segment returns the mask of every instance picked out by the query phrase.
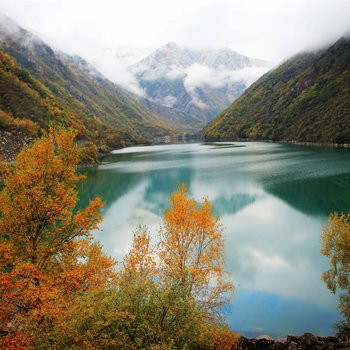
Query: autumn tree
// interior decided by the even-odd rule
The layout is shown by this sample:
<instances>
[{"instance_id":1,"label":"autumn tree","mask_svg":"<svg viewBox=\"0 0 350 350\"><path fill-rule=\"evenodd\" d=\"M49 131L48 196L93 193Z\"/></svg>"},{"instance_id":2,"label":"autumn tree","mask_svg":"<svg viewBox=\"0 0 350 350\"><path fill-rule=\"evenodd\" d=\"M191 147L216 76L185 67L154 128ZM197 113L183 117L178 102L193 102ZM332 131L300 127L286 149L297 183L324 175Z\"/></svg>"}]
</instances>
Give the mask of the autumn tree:
<instances>
[{"instance_id":1,"label":"autumn tree","mask_svg":"<svg viewBox=\"0 0 350 350\"><path fill-rule=\"evenodd\" d=\"M96 229L101 219L100 210L103 204L99 198L92 200L87 208L74 212L77 202L76 183L83 178L75 172L78 159L78 150L73 141L75 134L72 130L52 130L45 136L38 140L30 147L26 147L18 156L14 167L8 168L3 190L0 195L0 315L0 347L11 349L25 349L33 346L37 349L57 348L59 341L56 336L64 336L73 331L66 329L67 325L65 318L90 291L97 293L104 290L114 277L114 263L102 253L100 245L91 241L91 230Z\"/></svg>"},{"instance_id":2,"label":"autumn tree","mask_svg":"<svg viewBox=\"0 0 350 350\"><path fill-rule=\"evenodd\" d=\"M162 330L158 327L159 309L157 270L156 265L154 248L151 243L151 239L147 227L140 226L134 233L132 245L129 252L124 259L123 264L118 275L118 292L117 296L120 309L125 315L123 320L125 332L129 343L132 349L147 349L153 345L159 343L162 339Z\"/></svg>"},{"instance_id":3,"label":"autumn tree","mask_svg":"<svg viewBox=\"0 0 350 350\"><path fill-rule=\"evenodd\" d=\"M194 318L200 325L209 325L212 329L223 324L222 307L228 304L233 294L233 285L225 268L223 233L219 218L212 215L212 207L206 197L201 204L193 199L188 197L188 193L185 185L180 185L178 191L170 196L170 208L165 211L162 227L159 232L159 264L162 287L167 293L166 299L162 301L164 306L161 321L167 328L175 327L174 331L180 336L183 332L203 332L203 329L192 330ZM168 305L173 305L175 302L182 306L182 313L172 312ZM189 326L188 331L179 321L179 317L183 319L183 324Z\"/></svg>"},{"instance_id":4,"label":"autumn tree","mask_svg":"<svg viewBox=\"0 0 350 350\"><path fill-rule=\"evenodd\" d=\"M124 298L122 305L129 305L127 310L137 322L128 328L132 333L132 339L137 341L141 349L147 349L156 343L171 349L209 349L211 345L216 349L230 349L236 337L225 324L221 308L229 303L233 290L233 285L224 267L223 232L218 218L212 215L210 202L205 198L201 204L188 197L186 186L182 184L177 191L170 196L171 206L165 213L158 237L159 241L156 247L150 244L150 235L145 227L137 231L129 254L124 261L124 266L120 274L121 279L120 291Z\"/></svg>"},{"instance_id":5,"label":"autumn tree","mask_svg":"<svg viewBox=\"0 0 350 350\"><path fill-rule=\"evenodd\" d=\"M350 214L342 214L334 213L329 216L328 226L324 226L322 237L322 254L330 259L330 269L322 275L323 279L330 290L334 293L339 290L340 296L339 308L341 313L344 317L345 321L339 325L342 330L346 328L349 333L350 329L350 256Z\"/></svg>"},{"instance_id":6,"label":"autumn tree","mask_svg":"<svg viewBox=\"0 0 350 350\"><path fill-rule=\"evenodd\" d=\"M187 189L183 184L170 198L170 208L165 212L162 226L159 230L158 244L152 244L148 228L140 226L135 232L133 244L116 275L114 261L104 255L100 245L92 240L91 230L96 229L101 219L100 210L103 204L99 198L93 199L85 209L76 210L77 200L76 184L83 178L77 172L78 150L73 141L75 134L72 130L52 130L18 155L15 165L7 169L4 186L0 198L0 349L79 349L94 350L98 349L151 350L198 349L230 349L236 337L228 328L222 315L222 307L228 303L233 291L233 286L224 267L223 232L218 218L212 215L211 206L206 198L201 204L188 197Z\"/></svg>"},{"instance_id":7,"label":"autumn tree","mask_svg":"<svg viewBox=\"0 0 350 350\"><path fill-rule=\"evenodd\" d=\"M199 204L194 199L188 198L187 190L185 185L180 185L179 190L170 196L171 207L164 214L163 225L160 230L160 241L159 246L160 268L164 279L174 279L181 290L181 295L183 299L195 297L201 308L209 316L217 317L220 313L220 308L230 300L233 290L233 286L228 274L224 269L225 265L223 231L218 217L212 216L212 207L207 198L204 198L203 202Z\"/></svg>"}]
</instances>

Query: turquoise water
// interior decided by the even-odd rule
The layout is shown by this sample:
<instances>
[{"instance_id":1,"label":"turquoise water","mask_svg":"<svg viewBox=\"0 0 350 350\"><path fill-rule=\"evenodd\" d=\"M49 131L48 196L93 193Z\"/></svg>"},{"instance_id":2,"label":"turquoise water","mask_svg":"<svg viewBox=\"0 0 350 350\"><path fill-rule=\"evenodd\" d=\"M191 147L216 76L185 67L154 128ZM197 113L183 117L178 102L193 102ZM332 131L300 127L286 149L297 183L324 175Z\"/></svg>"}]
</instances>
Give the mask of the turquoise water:
<instances>
[{"instance_id":1,"label":"turquoise water","mask_svg":"<svg viewBox=\"0 0 350 350\"><path fill-rule=\"evenodd\" d=\"M327 268L327 260L320 255L320 231L331 211L350 211L350 149L315 148L268 143L236 143L165 145L161 146L134 147L116 151L105 159L106 163L98 167L85 170L87 177L80 189L80 196L83 203L97 195L101 196L105 202L103 232L96 232L96 238L101 241L106 252L120 261L130 245L133 229L140 224L149 226L154 235L162 219L163 210L167 207L169 194L176 190L178 183L183 182L188 185L190 195L200 200L207 195L214 208L215 214L219 215L225 228L225 245L228 269L236 286L235 298L227 311L229 323L233 329L247 336L257 336L266 334L279 338L289 334L298 335L307 331L319 335L333 334L332 324L340 319L337 309L337 298L328 291L320 277Z\"/></svg>"}]
</instances>

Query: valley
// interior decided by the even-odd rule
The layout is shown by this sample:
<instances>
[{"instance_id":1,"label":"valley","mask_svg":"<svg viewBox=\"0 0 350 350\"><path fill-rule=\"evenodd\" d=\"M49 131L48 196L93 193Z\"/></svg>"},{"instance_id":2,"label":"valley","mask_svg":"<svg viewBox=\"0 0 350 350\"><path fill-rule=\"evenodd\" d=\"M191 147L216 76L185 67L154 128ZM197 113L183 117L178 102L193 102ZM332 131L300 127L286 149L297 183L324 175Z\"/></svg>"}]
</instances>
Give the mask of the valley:
<instances>
[{"instance_id":1,"label":"valley","mask_svg":"<svg viewBox=\"0 0 350 350\"><path fill-rule=\"evenodd\" d=\"M5 14L0 15L0 348L11 350L75 349L98 350L191 350L308 349L316 343L318 349L350 347L350 212L350 32L346 32L350 10L344 2L321 1L316 5L310 0L280 3L270 0L246 2L235 0L164 3L136 1L120 3L105 1L13 1L2 0Z\"/></svg>"}]
</instances>

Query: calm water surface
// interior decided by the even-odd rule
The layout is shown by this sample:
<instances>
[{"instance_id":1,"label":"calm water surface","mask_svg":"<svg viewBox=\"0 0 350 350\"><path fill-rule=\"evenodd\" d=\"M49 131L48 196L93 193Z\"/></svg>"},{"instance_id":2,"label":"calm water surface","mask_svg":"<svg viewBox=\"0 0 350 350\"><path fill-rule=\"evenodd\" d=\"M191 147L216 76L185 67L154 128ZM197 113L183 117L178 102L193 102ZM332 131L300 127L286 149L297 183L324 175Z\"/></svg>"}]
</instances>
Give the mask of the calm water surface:
<instances>
[{"instance_id":1,"label":"calm water surface","mask_svg":"<svg viewBox=\"0 0 350 350\"><path fill-rule=\"evenodd\" d=\"M189 193L199 201L207 195L225 228L225 245L228 267L236 286L235 298L228 312L228 320L233 329L248 337L268 334L276 338L291 334L298 335L307 331L319 335L333 334L332 324L340 319L337 309L337 298L327 290L319 275L327 269L327 260L320 255L320 235L322 224L326 223L328 214L333 211L350 211L350 150L322 148L308 148L299 146L263 143L221 143L215 144L187 144L128 148L116 151L106 159L106 164L86 170L87 178L80 189L82 203L99 194L105 200L103 232L95 235L102 243L106 252L120 261L130 245L133 229L140 224L149 226L154 234L161 222L163 210L168 206L168 198L180 182L188 183Z\"/></svg>"}]
</instances>

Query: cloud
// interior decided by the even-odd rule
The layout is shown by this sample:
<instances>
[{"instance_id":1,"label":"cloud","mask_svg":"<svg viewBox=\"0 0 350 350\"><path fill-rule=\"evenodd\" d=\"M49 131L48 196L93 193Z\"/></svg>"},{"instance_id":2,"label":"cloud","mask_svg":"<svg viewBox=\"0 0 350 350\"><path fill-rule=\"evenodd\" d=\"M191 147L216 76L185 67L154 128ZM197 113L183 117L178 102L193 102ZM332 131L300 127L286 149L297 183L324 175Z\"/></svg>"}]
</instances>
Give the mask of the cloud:
<instances>
[{"instance_id":1,"label":"cloud","mask_svg":"<svg viewBox=\"0 0 350 350\"><path fill-rule=\"evenodd\" d=\"M176 97L172 95L170 95L166 96L163 100L163 105L167 107L172 107L176 104L177 100L177 98Z\"/></svg>"},{"instance_id":2,"label":"cloud","mask_svg":"<svg viewBox=\"0 0 350 350\"><path fill-rule=\"evenodd\" d=\"M196 63L185 69L186 76L184 80L184 85L189 93L197 87L208 85L212 87L217 88L222 86L226 83L222 81L222 76L221 80L217 71L205 65Z\"/></svg>"},{"instance_id":3,"label":"cloud","mask_svg":"<svg viewBox=\"0 0 350 350\"><path fill-rule=\"evenodd\" d=\"M165 75L166 78L172 80L180 79L185 77L186 75L186 73L184 67L175 65L172 65L171 64L170 69Z\"/></svg>"},{"instance_id":4,"label":"cloud","mask_svg":"<svg viewBox=\"0 0 350 350\"><path fill-rule=\"evenodd\" d=\"M246 67L242 69L238 70L232 71L228 73L232 81L243 81L246 85L247 87L251 85L254 82L261 76L269 70L273 66L269 65L271 66L265 66L261 67L261 66Z\"/></svg>"},{"instance_id":5,"label":"cloud","mask_svg":"<svg viewBox=\"0 0 350 350\"><path fill-rule=\"evenodd\" d=\"M202 100L199 94L198 88L203 88L203 87L215 89L225 88L228 92L235 89L236 83L243 84L247 87L256 80L271 67L265 62L253 59L249 62L250 66L240 69L230 68L230 62L223 60L224 64L217 66L210 60L206 63L197 63L191 64L189 60L184 63L170 64L167 63L167 56L164 56L163 52L158 52L158 56L151 55L151 58L140 62L130 67L129 70L137 79L150 82L163 79L172 80L182 80L187 93L191 96L192 103L202 109L206 109L207 105ZM200 55L207 57L212 58L215 52L214 50L202 51L195 51L186 49L182 49L182 53L193 56ZM176 99L173 95L168 95L165 101L152 99L152 101L170 107L174 106ZM177 60L176 51L170 59ZM237 61L233 66L240 65ZM232 99L237 96L235 94Z\"/></svg>"},{"instance_id":6,"label":"cloud","mask_svg":"<svg viewBox=\"0 0 350 350\"><path fill-rule=\"evenodd\" d=\"M251 247L247 249L246 254L252 258L255 264L262 267L266 267L271 269L278 269L282 268L286 270L291 269L291 267L287 261L280 256L276 254L270 254L268 255L254 248Z\"/></svg>"},{"instance_id":7,"label":"cloud","mask_svg":"<svg viewBox=\"0 0 350 350\"><path fill-rule=\"evenodd\" d=\"M33 45L39 41L41 41L40 36L36 35L36 33L32 31L32 32L27 33L27 35L23 35L23 32L21 26L20 26L10 18L2 13L0 11L0 29L1 33L3 31L5 35L9 35L21 41L21 44L26 46L29 47L33 47Z\"/></svg>"},{"instance_id":8,"label":"cloud","mask_svg":"<svg viewBox=\"0 0 350 350\"><path fill-rule=\"evenodd\" d=\"M172 40L183 46L195 48L214 48L228 47L247 56L261 58L277 63L301 51L330 44L349 31L350 0L286 0L282 1L270 0L179 0L175 2L152 0L145 2L141 0L119 1L103 0L0 0L1 11L41 37L50 45L70 54L77 54L96 65L108 78L123 85L140 94L142 92L131 75L126 70L126 61L132 61L133 55L123 48L147 48L151 51ZM254 71L244 70L233 76L225 72L216 72L217 82L214 82L214 73L207 70L196 67L189 71L191 75L187 81L189 86L198 86L198 84L219 85L230 79L241 79L249 85L254 79ZM181 67L175 67L170 71L165 72L167 78L174 79L182 74ZM200 78L202 72L205 76Z\"/></svg>"},{"instance_id":9,"label":"cloud","mask_svg":"<svg viewBox=\"0 0 350 350\"><path fill-rule=\"evenodd\" d=\"M187 91L192 96L192 102L201 108L206 108L206 106L197 95L196 89L202 87L206 86L214 89L218 89L226 86L228 87L238 83L244 83L247 88L250 85L268 70L268 66L260 66L246 67L242 69L234 70L230 70L221 66L217 70L201 64L195 63L184 70L184 85Z\"/></svg>"},{"instance_id":10,"label":"cloud","mask_svg":"<svg viewBox=\"0 0 350 350\"><path fill-rule=\"evenodd\" d=\"M196 63L184 70L186 76L184 80L185 86L190 92L197 87L201 87L206 85L213 88L219 88L231 83L243 82L247 87L251 84L269 69L268 65L263 67L260 66L246 67L242 69L234 70L229 70L222 67L218 69L213 69L205 65Z\"/></svg>"},{"instance_id":11,"label":"cloud","mask_svg":"<svg viewBox=\"0 0 350 350\"><path fill-rule=\"evenodd\" d=\"M165 78L171 80L181 79L185 77L186 73L184 67L173 64L169 66L167 65L149 66L141 62L140 62L135 65L128 68L129 72L135 76L141 76L143 80L153 81L158 79Z\"/></svg>"},{"instance_id":12,"label":"cloud","mask_svg":"<svg viewBox=\"0 0 350 350\"><path fill-rule=\"evenodd\" d=\"M45 35L50 41L62 50L81 55L88 49L97 57L101 47L117 48L127 46L139 47L146 46L153 50L170 40L191 47L228 47L251 57L258 57L277 62L307 48L326 44L335 40L349 30L350 0L286 0L282 1L270 0L179 0L175 2L156 0L143 1L139 0L124 1L98 0L0 0L1 10L22 25Z\"/></svg>"},{"instance_id":13,"label":"cloud","mask_svg":"<svg viewBox=\"0 0 350 350\"><path fill-rule=\"evenodd\" d=\"M127 65L121 60L116 59L113 55L108 55L108 54L104 56L100 55L93 63L96 68L105 76L112 81L118 84L132 92L140 96L144 96L146 94L143 90L139 85L137 80L133 74L127 69Z\"/></svg>"}]
</instances>

